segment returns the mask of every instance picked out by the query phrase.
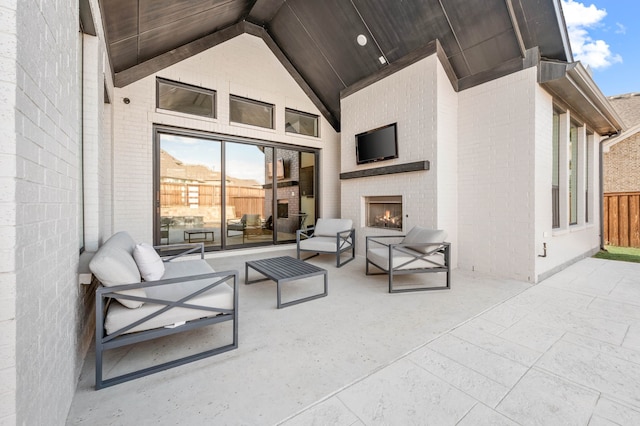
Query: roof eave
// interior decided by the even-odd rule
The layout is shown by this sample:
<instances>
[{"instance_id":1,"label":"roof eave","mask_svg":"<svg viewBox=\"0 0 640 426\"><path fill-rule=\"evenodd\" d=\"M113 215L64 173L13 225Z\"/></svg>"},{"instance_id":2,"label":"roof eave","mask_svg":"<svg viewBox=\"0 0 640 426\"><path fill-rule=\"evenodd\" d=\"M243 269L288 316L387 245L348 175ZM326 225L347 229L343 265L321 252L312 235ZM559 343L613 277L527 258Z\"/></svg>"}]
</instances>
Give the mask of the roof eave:
<instances>
[{"instance_id":1,"label":"roof eave","mask_svg":"<svg viewBox=\"0 0 640 426\"><path fill-rule=\"evenodd\" d=\"M601 135L611 135L616 134L625 129L623 122L611 104L601 91L590 74L580 62L566 63L542 60L539 65L538 82L548 91L578 114L594 131Z\"/></svg>"},{"instance_id":2,"label":"roof eave","mask_svg":"<svg viewBox=\"0 0 640 426\"><path fill-rule=\"evenodd\" d=\"M561 0L554 0L553 3L556 14L558 20L558 24L560 31L560 35L562 39L562 42L566 57L568 62L573 62L573 56L568 31L565 20L563 10L561 4Z\"/></svg>"}]
</instances>

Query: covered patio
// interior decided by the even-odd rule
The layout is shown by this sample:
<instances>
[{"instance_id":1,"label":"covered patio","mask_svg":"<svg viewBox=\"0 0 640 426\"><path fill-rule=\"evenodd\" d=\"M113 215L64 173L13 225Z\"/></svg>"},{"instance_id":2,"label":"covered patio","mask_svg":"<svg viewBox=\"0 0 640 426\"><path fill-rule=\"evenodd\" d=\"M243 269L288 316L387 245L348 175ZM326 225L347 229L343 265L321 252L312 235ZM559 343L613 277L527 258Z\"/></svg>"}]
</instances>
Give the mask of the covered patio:
<instances>
[{"instance_id":1,"label":"covered patio","mask_svg":"<svg viewBox=\"0 0 640 426\"><path fill-rule=\"evenodd\" d=\"M462 0L361 1L265 0L112 0L46 1L7 2L2 12L6 43L0 43L3 104L0 122L7 135L0 151L4 197L0 202L0 230L3 256L0 277L0 425L169 423L274 424L287 421L347 424L500 422L496 418L529 424L541 412L583 423L587 412L621 423L636 423L638 323L637 268L584 258L600 248L599 147L604 138L626 129L586 68L573 60L560 0L466 2ZM368 235L405 233L415 226L447 230L451 244L452 291L390 296L385 277L365 277L362 256L337 271L330 256L309 261L329 270L329 296L277 311L275 284L240 285L240 337L238 350L98 392L93 390L93 286L85 285L83 265L114 233L127 230L135 241L157 244L206 240L214 269L244 271L244 261L289 252L294 233L324 217L353 220L359 257ZM111 372L163 357L163 350L188 350L218 337L213 331L192 332L112 354L105 361ZM393 154L360 159L356 137L381 128L396 128ZM402 229L381 228L365 223L366 201L402 202ZM173 145L185 157L163 158L163 150ZM248 230L242 223L243 215L259 215ZM602 416L604 400L611 411L627 417ZM385 209L385 221L401 216Z\"/></svg>"},{"instance_id":2,"label":"covered patio","mask_svg":"<svg viewBox=\"0 0 640 426\"><path fill-rule=\"evenodd\" d=\"M640 420L640 277L640 265L588 258L578 262L537 285L455 269L450 291L390 295L384 275L364 278L364 261L361 257L337 270L332 256L321 256L309 261L329 271L329 296L280 310L275 308L275 283L269 281L249 286L240 285L240 320L239 349L221 355L99 391L93 389L93 350L88 352L67 424L330 424L335 425L370 424L589 424L598 423L637 424ZM164 351L192 350L216 337L215 330L202 329L123 351L105 362L110 373L145 360L160 360ZM216 254L207 259L216 270L238 269L244 282L244 261L295 253L280 249ZM309 279L290 286L284 297L294 297L320 283ZM438 281L437 275L417 278Z\"/></svg>"}]
</instances>

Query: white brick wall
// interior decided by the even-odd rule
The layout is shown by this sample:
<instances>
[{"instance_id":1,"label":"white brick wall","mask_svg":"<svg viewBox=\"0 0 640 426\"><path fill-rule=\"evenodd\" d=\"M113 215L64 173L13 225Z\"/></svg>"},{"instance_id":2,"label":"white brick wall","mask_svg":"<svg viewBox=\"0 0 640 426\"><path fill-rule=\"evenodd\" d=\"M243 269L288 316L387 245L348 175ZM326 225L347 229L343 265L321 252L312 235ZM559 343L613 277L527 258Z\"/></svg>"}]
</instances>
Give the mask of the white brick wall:
<instances>
[{"instance_id":1,"label":"white brick wall","mask_svg":"<svg viewBox=\"0 0 640 426\"><path fill-rule=\"evenodd\" d=\"M2 350L14 355L15 367L3 361L0 390L1 422L32 425L64 423L75 388L82 357L78 352L78 332L80 304L77 271L79 245L78 218L80 99L78 54L79 48L77 2L60 1L27 1L18 2L14 17L11 13L17 2L5 1L0 3L0 15L3 21L0 48L8 66L2 68L3 78L9 78L14 92L1 103L13 110L2 116L3 139L14 145L14 176L5 188L15 187L15 197L3 206L2 225L13 227L15 236L10 243L15 257L2 255L5 269L9 274L2 277L2 287L11 289L11 283L15 284L15 340L8 342L9 349ZM2 328L10 337L12 332L3 311Z\"/></svg>"},{"instance_id":2,"label":"white brick wall","mask_svg":"<svg viewBox=\"0 0 640 426\"><path fill-rule=\"evenodd\" d=\"M456 122L450 118L455 116L455 98L443 84L438 84L438 78L444 78L438 71L439 67L435 54L418 62L341 100L342 125L341 142L342 172L354 171L426 160L430 161L431 170L344 180L341 183L341 216L353 219L356 230L358 255L364 254L366 235L382 235L386 230L365 227L363 198L368 196L399 195L403 196L403 229L405 233L415 225L436 228L442 226L439 222L437 190L440 173L451 171L438 161L450 163L450 157L437 155L441 147L438 137L438 96L444 96L443 104L448 109L441 111L445 126ZM355 135L397 121L399 158L378 163L357 166L355 152ZM451 179L445 178L443 186L450 184ZM456 208L450 202L446 209Z\"/></svg>"},{"instance_id":3,"label":"white brick wall","mask_svg":"<svg viewBox=\"0 0 640 426\"><path fill-rule=\"evenodd\" d=\"M16 340L17 325L16 318L16 299L17 283L15 257L15 249L17 241L16 228L15 178L17 173L16 150L16 99L17 72L15 59L17 55L17 26L14 1L0 0L0 127L4 136L0 139L0 424L14 424L16 420L16 395L17 391L16 362L17 353Z\"/></svg>"},{"instance_id":4,"label":"white brick wall","mask_svg":"<svg viewBox=\"0 0 640 426\"><path fill-rule=\"evenodd\" d=\"M336 166L339 162L339 136L321 115L320 138L298 137L284 133L284 107L320 114L302 90L270 51L261 39L244 34L197 55L120 89L116 89L113 101L114 123L113 215L114 231L129 230L138 241L151 241L153 221L152 197L153 171L152 157L153 151L153 123L269 141L288 143L295 145L321 148L320 193L321 204L318 216L333 216L338 214L340 198ZM200 119L178 114L155 112L155 84L156 76L216 90L218 102L217 119ZM276 126L274 130L229 124L229 93L275 104L275 120ZM131 102L127 106L122 101L126 96Z\"/></svg>"},{"instance_id":5,"label":"white brick wall","mask_svg":"<svg viewBox=\"0 0 640 426\"><path fill-rule=\"evenodd\" d=\"M458 144L458 96L452 87L442 65L438 62L437 72L438 92L437 100L438 104L437 111L437 137L438 141L437 160L437 218L438 227L447 231L448 235L447 241L457 242L451 246L451 253L452 265L457 265L459 245L458 240L458 157L459 153Z\"/></svg>"},{"instance_id":6,"label":"white brick wall","mask_svg":"<svg viewBox=\"0 0 640 426\"><path fill-rule=\"evenodd\" d=\"M597 150L599 137L595 135L587 142L582 138L585 148L589 146L590 177L589 184L590 221L581 220L578 225L552 230L551 212L552 128L553 98L536 83L536 68L531 68L464 91L459 94L459 242L459 267L532 282L536 282L569 262L592 253L599 245L599 207L596 196L599 192ZM568 195L565 189L561 194L561 202L565 202L563 221L567 223ZM584 198L579 197L579 216L584 217ZM538 257L544 253L543 243L547 243L547 257ZM566 170L560 173L561 178L569 179ZM579 162L584 163L586 158L582 155ZM580 194L584 193L585 186L581 186ZM560 160L568 161L566 154Z\"/></svg>"},{"instance_id":7,"label":"white brick wall","mask_svg":"<svg viewBox=\"0 0 640 426\"><path fill-rule=\"evenodd\" d=\"M113 104L105 104L102 115L102 135L100 145L99 161L95 169L99 175L100 198L99 210L100 218L99 237L100 243L104 242L107 238L113 234L113 179L112 175L113 153L112 122L113 108ZM111 94L114 90L111 86Z\"/></svg>"},{"instance_id":8,"label":"white brick wall","mask_svg":"<svg viewBox=\"0 0 640 426\"><path fill-rule=\"evenodd\" d=\"M98 248L100 229L100 189L99 174L94 171L100 165L101 123L102 117L100 113L103 102L101 102L104 87L101 69L100 40L96 37L88 35L83 35L83 109L82 113L83 127L83 156L84 178L84 218L85 246L86 250L95 252Z\"/></svg>"},{"instance_id":9,"label":"white brick wall","mask_svg":"<svg viewBox=\"0 0 640 426\"><path fill-rule=\"evenodd\" d=\"M458 132L459 172L459 267L504 276L530 281L535 279L532 246L534 239L534 195L535 111L536 69L532 68L459 92L459 128Z\"/></svg>"},{"instance_id":10,"label":"white brick wall","mask_svg":"<svg viewBox=\"0 0 640 426\"><path fill-rule=\"evenodd\" d=\"M581 195L578 200L579 212L579 223L575 225L568 225L569 217L568 185L569 175L568 169L569 155L568 150L561 151L560 160L561 165L560 178L565 183L561 186L560 201L563 206L561 210L561 228L552 230L552 203L551 199L552 171L552 126L553 100L551 96L538 86L536 94L535 189L536 222L532 250L534 254L536 281L540 280L579 258L590 255L600 247L599 163L599 144L600 136L596 134L586 138L582 137L581 154L579 158L579 179L584 179L584 171L586 166L585 149L589 150L589 213L589 222L584 222L585 202ZM569 138L568 129L572 111L568 111L560 117L564 123L561 127L562 138ZM547 244L547 257L538 257L544 253L543 243ZM581 183L580 195L584 193L584 187ZM584 137L584 127L582 131Z\"/></svg>"}]
</instances>

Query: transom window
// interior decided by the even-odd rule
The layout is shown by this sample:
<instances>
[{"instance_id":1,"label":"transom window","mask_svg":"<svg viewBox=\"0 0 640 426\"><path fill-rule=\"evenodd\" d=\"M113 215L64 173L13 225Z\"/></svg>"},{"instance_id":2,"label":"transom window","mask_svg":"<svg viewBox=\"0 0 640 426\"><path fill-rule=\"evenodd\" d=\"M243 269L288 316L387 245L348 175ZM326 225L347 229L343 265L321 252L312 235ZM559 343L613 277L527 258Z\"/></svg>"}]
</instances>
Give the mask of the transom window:
<instances>
[{"instance_id":1,"label":"transom window","mask_svg":"<svg viewBox=\"0 0 640 426\"><path fill-rule=\"evenodd\" d=\"M215 91L159 78L157 80L157 108L206 117L215 118L216 114L215 107L216 95Z\"/></svg>"},{"instance_id":2,"label":"transom window","mask_svg":"<svg viewBox=\"0 0 640 426\"><path fill-rule=\"evenodd\" d=\"M319 116L286 108L285 111L285 131L287 132L300 134L310 136L317 137L319 136L318 129Z\"/></svg>"},{"instance_id":3,"label":"transom window","mask_svg":"<svg viewBox=\"0 0 640 426\"><path fill-rule=\"evenodd\" d=\"M231 95L230 98L230 121L232 122L245 124L272 129L274 128L274 122L273 117L274 105L258 101Z\"/></svg>"}]
</instances>

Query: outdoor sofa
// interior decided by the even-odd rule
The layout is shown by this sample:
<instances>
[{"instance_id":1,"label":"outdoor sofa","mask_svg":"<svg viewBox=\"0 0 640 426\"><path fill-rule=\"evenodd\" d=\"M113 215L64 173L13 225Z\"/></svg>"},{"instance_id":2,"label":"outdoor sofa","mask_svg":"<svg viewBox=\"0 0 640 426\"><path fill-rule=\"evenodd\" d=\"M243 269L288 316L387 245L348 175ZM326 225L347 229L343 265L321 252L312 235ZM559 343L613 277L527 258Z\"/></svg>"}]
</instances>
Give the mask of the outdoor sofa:
<instances>
[{"instance_id":1,"label":"outdoor sofa","mask_svg":"<svg viewBox=\"0 0 640 426\"><path fill-rule=\"evenodd\" d=\"M238 348L238 294L237 289L238 271L216 272L204 259L204 245L200 243L162 246L163 251L171 249L173 255L161 258L154 247L147 244L136 244L127 232L118 232L107 240L94 255L89 265L91 271L100 283L95 295L96 311L96 390ZM198 353L103 380L103 355L104 351L227 321L232 321L230 334L221 346L214 347ZM196 259L190 258L194 255L200 254Z\"/></svg>"}]
</instances>

